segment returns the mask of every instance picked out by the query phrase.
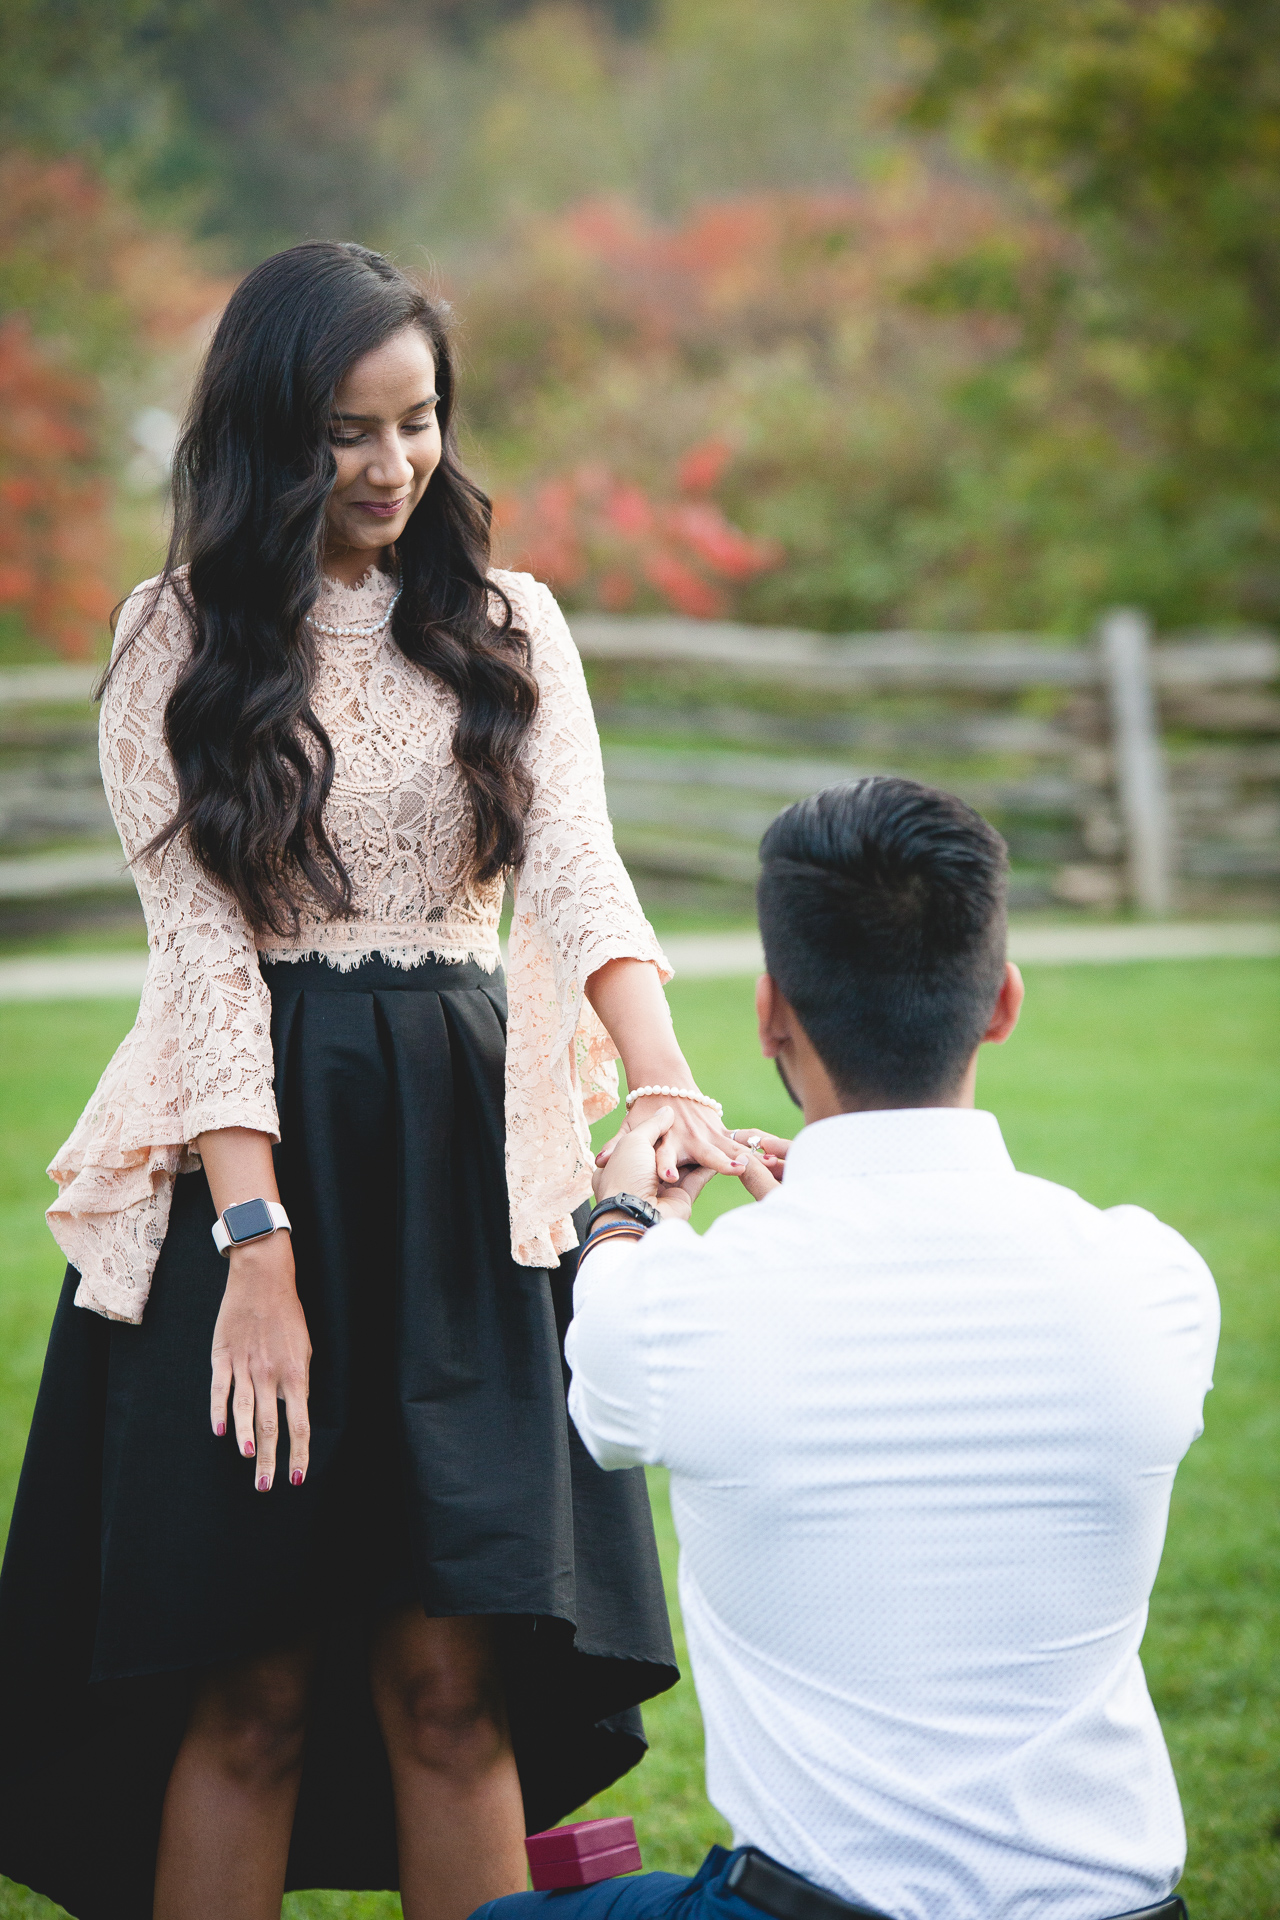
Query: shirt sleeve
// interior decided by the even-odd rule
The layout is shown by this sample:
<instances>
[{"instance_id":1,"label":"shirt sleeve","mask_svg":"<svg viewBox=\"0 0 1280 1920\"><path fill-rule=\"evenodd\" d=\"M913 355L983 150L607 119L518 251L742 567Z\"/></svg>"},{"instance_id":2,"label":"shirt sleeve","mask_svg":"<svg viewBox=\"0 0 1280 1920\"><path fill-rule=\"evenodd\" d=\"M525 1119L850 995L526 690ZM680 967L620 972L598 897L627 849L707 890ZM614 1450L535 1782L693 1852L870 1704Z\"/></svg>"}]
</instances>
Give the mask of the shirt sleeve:
<instances>
[{"instance_id":1,"label":"shirt sleeve","mask_svg":"<svg viewBox=\"0 0 1280 1920\"><path fill-rule=\"evenodd\" d=\"M615 846L607 809L601 753L583 669L563 615L547 588L520 574L501 576L529 638L541 698L529 738L526 763L533 783L524 857L513 879L515 898L509 945L509 1018L507 1063L507 1160L514 1256L521 1264L547 1264L577 1243L569 1216L589 1193L591 1169L589 1122L611 1111L619 1098L615 1047L585 996L588 978L611 959L634 958L653 963L664 982L672 974Z\"/></svg>"},{"instance_id":2,"label":"shirt sleeve","mask_svg":"<svg viewBox=\"0 0 1280 1920\"><path fill-rule=\"evenodd\" d=\"M109 1064L75 1128L47 1169L60 1190L47 1215L54 1237L81 1277L75 1303L114 1320L140 1322L167 1224L174 1177L201 1164L190 1144L202 1131L241 1126L278 1138L269 1003L251 933L235 902L200 870L181 836L154 855L143 850L172 817L177 803L176 776L164 737L164 710L190 640L190 620L176 586L152 581L135 590L117 628L116 667L103 696L100 737L104 786L146 917L150 951L137 1019Z\"/></svg>"},{"instance_id":3,"label":"shirt sleeve","mask_svg":"<svg viewBox=\"0 0 1280 1920\"><path fill-rule=\"evenodd\" d=\"M513 934L535 938L552 956L559 995L584 1028L598 1022L580 997L587 978L610 959L632 957L653 962L664 980L671 978L670 967L641 908L633 884L615 848L607 807L601 749L581 661L560 607L546 587L531 581L527 602L533 662L540 689L540 704L530 735L527 763L534 788L527 817L525 854L516 878Z\"/></svg>"},{"instance_id":4,"label":"shirt sleeve","mask_svg":"<svg viewBox=\"0 0 1280 1920\"><path fill-rule=\"evenodd\" d=\"M597 1464L606 1470L656 1463L645 1329L644 1242L613 1242L595 1249L582 1264L574 1287L574 1315L567 1332L565 1349L572 1375L568 1403L570 1415L583 1442Z\"/></svg>"},{"instance_id":5,"label":"shirt sleeve","mask_svg":"<svg viewBox=\"0 0 1280 1920\"><path fill-rule=\"evenodd\" d=\"M100 732L104 785L127 859L131 865L147 924L151 955L143 998L149 1017L163 1036L157 1044L177 1049L180 1138L187 1143L206 1130L243 1126L278 1136L269 995L261 976L253 934L233 897L200 868L182 834L154 854L143 850L173 816L178 804L177 778L164 734L165 709L188 645L189 619L176 587L168 582L157 597L154 587L135 591L120 620L117 653L126 648L103 696Z\"/></svg>"},{"instance_id":6,"label":"shirt sleeve","mask_svg":"<svg viewBox=\"0 0 1280 1920\"><path fill-rule=\"evenodd\" d=\"M1182 1384L1192 1440L1203 1431L1203 1402L1212 1385L1221 1319L1219 1298L1213 1276L1202 1256L1180 1233L1139 1206L1126 1204L1107 1209L1105 1217L1118 1269L1140 1277L1136 1295L1149 1324L1161 1333L1167 1368Z\"/></svg>"},{"instance_id":7,"label":"shirt sleeve","mask_svg":"<svg viewBox=\"0 0 1280 1920\"><path fill-rule=\"evenodd\" d=\"M568 1408L582 1441L598 1464L606 1469L672 1463L665 1455L663 1429L664 1381L687 1353L691 1330L683 1310L698 1297L692 1318L702 1330L706 1317L698 1283L706 1280L714 1252L687 1223L667 1219L636 1242L617 1241L598 1247L581 1264L574 1288L574 1313L566 1339L566 1354L572 1374Z\"/></svg>"}]
</instances>

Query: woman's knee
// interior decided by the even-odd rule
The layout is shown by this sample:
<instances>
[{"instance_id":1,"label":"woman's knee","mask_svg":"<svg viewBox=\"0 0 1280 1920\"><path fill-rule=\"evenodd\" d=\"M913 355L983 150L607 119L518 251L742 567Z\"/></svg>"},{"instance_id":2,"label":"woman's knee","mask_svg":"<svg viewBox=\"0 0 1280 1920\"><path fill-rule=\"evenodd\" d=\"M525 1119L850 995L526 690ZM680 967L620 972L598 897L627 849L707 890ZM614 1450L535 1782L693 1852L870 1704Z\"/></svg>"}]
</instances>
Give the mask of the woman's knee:
<instances>
[{"instance_id":1,"label":"woman's knee","mask_svg":"<svg viewBox=\"0 0 1280 1920\"><path fill-rule=\"evenodd\" d=\"M505 1703L500 1677L486 1636L409 1631L384 1651L375 1671L375 1687L385 1734L415 1765L464 1779L485 1773L505 1753L508 1743ZM423 1621L426 1629L454 1624Z\"/></svg>"},{"instance_id":2,"label":"woman's knee","mask_svg":"<svg viewBox=\"0 0 1280 1920\"><path fill-rule=\"evenodd\" d=\"M402 1742L416 1765L453 1776L474 1777L490 1769L507 1745L505 1708L496 1675L452 1674L434 1667L403 1674L395 1688L395 1714Z\"/></svg>"},{"instance_id":3,"label":"woman's knee","mask_svg":"<svg viewBox=\"0 0 1280 1920\"><path fill-rule=\"evenodd\" d=\"M270 1791L301 1771L305 1743L309 1676L308 1663L291 1658L222 1670L209 1677L201 1691L192 1716L192 1732L212 1754L220 1770L229 1779L253 1791Z\"/></svg>"}]
</instances>

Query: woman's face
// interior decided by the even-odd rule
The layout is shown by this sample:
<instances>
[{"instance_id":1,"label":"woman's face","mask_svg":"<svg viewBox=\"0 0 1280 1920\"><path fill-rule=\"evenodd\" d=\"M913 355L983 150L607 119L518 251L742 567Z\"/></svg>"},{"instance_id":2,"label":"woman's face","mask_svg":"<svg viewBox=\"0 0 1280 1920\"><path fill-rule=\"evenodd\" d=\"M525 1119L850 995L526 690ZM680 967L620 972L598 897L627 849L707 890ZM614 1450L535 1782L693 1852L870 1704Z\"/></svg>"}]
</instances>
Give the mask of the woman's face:
<instances>
[{"instance_id":1,"label":"woman's face","mask_svg":"<svg viewBox=\"0 0 1280 1920\"><path fill-rule=\"evenodd\" d=\"M353 585L383 549L395 543L422 497L442 454L436 405L434 356L425 335L410 325L354 363L336 389L330 435L338 470L326 510L325 566L331 574Z\"/></svg>"}]
</instances>

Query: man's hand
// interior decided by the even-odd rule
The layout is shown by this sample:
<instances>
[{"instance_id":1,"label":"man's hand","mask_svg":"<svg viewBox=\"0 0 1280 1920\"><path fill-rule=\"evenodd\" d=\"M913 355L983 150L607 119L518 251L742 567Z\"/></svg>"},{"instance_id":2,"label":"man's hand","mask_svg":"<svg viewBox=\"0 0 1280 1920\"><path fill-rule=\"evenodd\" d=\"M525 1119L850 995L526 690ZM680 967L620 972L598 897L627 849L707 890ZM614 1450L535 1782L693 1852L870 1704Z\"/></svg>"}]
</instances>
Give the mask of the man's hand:
<instances>
[{"instance_id":1,"label":"man's hand","mask_svg":"<svg viewBox=\"0 0 1280 1920\"><path fill-rule=\"evenodd\" d=\"M625 1191L650 1201L664 1217L688 1221L694 1200L714 1175L714 1171L698 1165L684 1168L676 1184L659 1178L659 1146L675 1121L675 1109L666 1104L642 1119L632 1123L610 1143L612 1150L606 1164L596 1170L593 1183L597 1201Z\"/></svg>"},{"instance_id":2,"label":"man's hand","mask_svg":"<svg viewBox=\"0 0 1280 1920\"><path fill-rule=\"evenodd\" d=\"M781 1181L775 1177L763 1160L753 1152L749 1154L746 1167L739 1177L752 1199L759 1201L780 1188Z\"/></svg>"},{"instance_id":3,"label":"man's hand","mask_svg":"<svg viewBox=\"0 0 1280 1920\"><path fill-rule=\"evenodd\" d=\"M688 1100L665 1101L661 1097L649 1096L634 1103L624 1119L620 1132L605 1144L596 1158L596 1166L606 1166L621 1139L664 1106L672 1117L657 1147L660 1179L673 1185L678 1183L681 1166L702 1165L714 1172L738 1174L740 1157L719 1117L707 1108Z\"/></svg>"}]
</instances>

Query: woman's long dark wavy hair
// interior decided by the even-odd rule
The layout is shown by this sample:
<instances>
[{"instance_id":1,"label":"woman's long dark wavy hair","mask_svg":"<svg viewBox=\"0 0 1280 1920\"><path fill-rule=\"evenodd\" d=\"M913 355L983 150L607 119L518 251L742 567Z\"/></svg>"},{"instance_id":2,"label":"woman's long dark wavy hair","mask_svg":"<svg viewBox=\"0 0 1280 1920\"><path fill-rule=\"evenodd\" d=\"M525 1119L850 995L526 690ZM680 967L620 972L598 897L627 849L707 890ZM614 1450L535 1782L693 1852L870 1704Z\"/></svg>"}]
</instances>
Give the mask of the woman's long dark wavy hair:
<instances>
[{"instance_id":1,"label":"woman's long dark wavy hair","mask_svg":"<svg viewBox=\"0 0 1280 1920\"><path fill-rule=\"evenodd\" d=\"M317 648L306 617L320 593L325 509L337 469L329 438L335 389L354 362L409 325L422 328L435 359L443 456L396 546L402 586L390 630L401 651L452 689L460 702L452 753L469 790L474 826L469 878L487 881L521 859L531 784L521 755L539 698L525 636L505 595L488 581L490 506L459 466L455 427L455 368L447 331L447 312L382 256L352 243L310 242L274 255L247 276L227 304L205 361L175 458L175 525L164 578L188 563L185 594L194 622L194 643L167 703L164 729L177 773L179 808L148 851L160 849L184 830L202 869L232 892L254 930L289 935L305 905L335 918L351 912L352 885L322 817L334 772L333 746L311 706Z\"/></svg>"}]
</instances>

